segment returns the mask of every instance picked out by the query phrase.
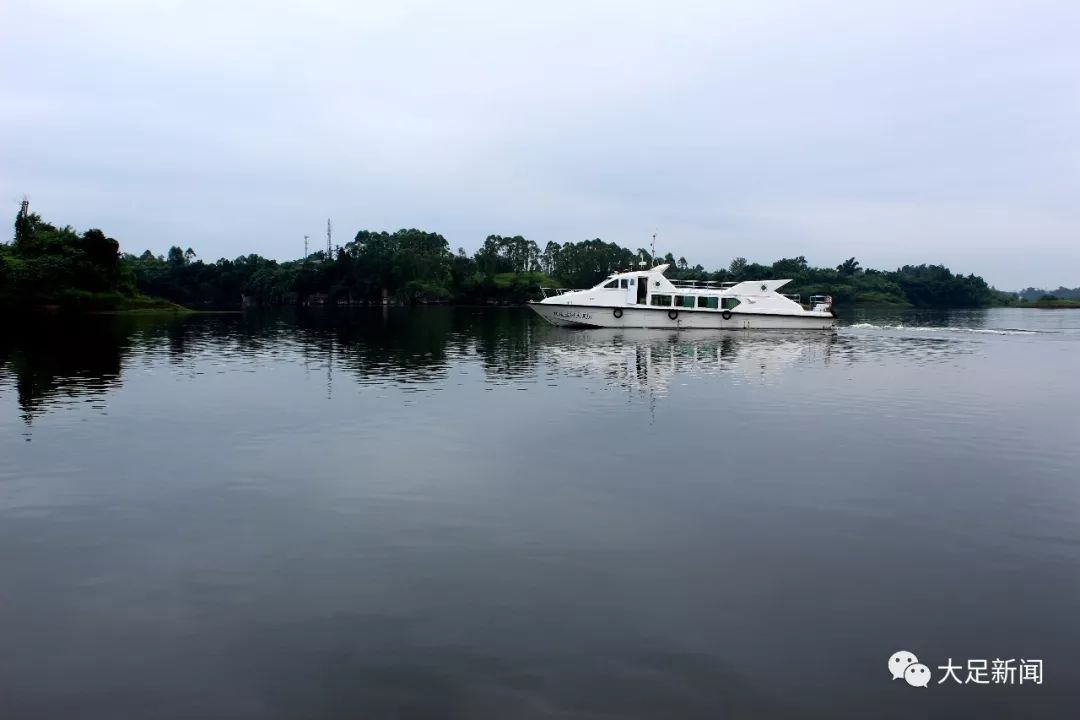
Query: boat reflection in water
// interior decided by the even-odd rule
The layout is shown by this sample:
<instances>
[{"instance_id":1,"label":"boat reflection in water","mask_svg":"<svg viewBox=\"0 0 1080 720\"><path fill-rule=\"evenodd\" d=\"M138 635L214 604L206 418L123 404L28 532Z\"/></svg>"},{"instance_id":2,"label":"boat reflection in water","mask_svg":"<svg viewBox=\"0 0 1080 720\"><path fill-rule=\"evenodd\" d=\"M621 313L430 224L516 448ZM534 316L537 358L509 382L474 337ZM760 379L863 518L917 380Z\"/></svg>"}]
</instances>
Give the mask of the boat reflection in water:
<instances>
[{"instance_id":1,"label":"boat reflection in water","mask_svg":"<svg viewBox=\"0 0 1080 720\"><path fill-rule=\"evenodd\" d=\"M676 377L722 375L739 384L766 383L801 363L828 364L838 342L836 334L802 331L683 333L660 330L559 330L554 328L548 333L538 333L536 340L538 361L564 374L606 378L611 383L633 391L640 391L659 396L666 395Z\"/></svg>"},{"instance_id":2,"label":"boat reflection in water","mask_svg":"<svg viewBox=\"0 0 1080 720\"><path fill-rule=\"evenodd\" d=\"M830 332L793 330L729 331L610 328L570 329L550 326L523 308L466 308L372 309L339 313L276 312L174 317L112 316L42 319L0 332L0 396L12 391L26 425L54 410L86 402L103 413L109 397L120 390L130 374L159 374L196 379L207 373L302 366L307 374L326 377L320 392L328 398L360 386L395 387L417 394L464 382L532 389L545 379L567 375L602 379L606 383L659 396L666 395L675 377L724 375L734 385L769 384L791 377L792 370L830 364L881 366L882 357L905 361L901 367L917 368L939 363L954 363L959 356L981 351L981 343L995 331L940 332L918 327L895 330L862 324ZM818 375L813 382L831 382L832 375ZM463 376L461 371L476 367L480 372Z\"/></svg>"}]
</instances>

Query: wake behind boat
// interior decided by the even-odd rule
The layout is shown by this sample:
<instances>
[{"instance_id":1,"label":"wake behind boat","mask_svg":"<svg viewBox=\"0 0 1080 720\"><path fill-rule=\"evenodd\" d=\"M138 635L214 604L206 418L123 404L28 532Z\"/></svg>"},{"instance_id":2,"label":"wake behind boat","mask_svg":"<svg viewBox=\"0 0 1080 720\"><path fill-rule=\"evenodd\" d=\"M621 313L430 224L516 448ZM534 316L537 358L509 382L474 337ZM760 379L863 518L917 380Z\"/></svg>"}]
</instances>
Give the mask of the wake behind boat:
<instances>
[{"instance_id":1,"label":"wake behind boat","mask_svg":"<svg viewBox=\"0 0 1080 720\"><path fill-rule=\"evenodd\" d=\"M650 269L615 273L593 288L585 290L558 291L538 302L530 302L529 306L549 323L559 326L690 329L832 329L837 323L830 296L811 296L809 305L804 307L798 297L780 294L776 291L791 280L765 280L734 283L718 283L702 281L672 281L663 276L670 265L664 264Z\"/></svg>"}]
</instances>

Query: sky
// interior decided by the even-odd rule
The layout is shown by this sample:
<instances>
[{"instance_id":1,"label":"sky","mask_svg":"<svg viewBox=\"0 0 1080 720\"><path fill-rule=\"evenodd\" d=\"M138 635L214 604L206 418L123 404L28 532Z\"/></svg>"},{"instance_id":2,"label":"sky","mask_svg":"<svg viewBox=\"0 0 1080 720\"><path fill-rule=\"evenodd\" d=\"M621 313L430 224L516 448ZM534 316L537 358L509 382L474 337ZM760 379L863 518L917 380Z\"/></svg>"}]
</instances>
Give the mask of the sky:
<instances>
[{"instance_id":1,"label":"sky","mask_svg":"<svg viewBox=\"0 0 1080 720\"><path fill-rule=\"evenodd\" d=\"M541 245L599 237L632 248L645 247L657 232L657 250L715 269L738 255L760 263L802 254L814 265L833 266L854 255L867 268L934 262L981 275L1000 289L1080 284L1080 2L829 1L598 2L594 0L323 2L160 0L6 0L0 4L0 208L13 217L23 196L49 222L106 230L128 253L191 246L206 261L254 252L283 260L301 257L306 233L315 249L325 245L326 218L333 218L335 245L349 241L358 230L426 229L471 252L490 234L524 235Z\"/></svg>"}]
</instances>

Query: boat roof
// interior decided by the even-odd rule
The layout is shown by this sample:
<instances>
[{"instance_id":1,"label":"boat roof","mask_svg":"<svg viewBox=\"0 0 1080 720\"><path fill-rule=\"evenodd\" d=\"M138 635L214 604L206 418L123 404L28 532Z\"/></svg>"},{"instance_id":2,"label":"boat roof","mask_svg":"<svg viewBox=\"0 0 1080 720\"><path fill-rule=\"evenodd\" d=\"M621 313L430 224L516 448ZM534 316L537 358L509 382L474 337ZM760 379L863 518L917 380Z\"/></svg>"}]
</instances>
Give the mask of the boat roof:
<instances>
[{"instance_id":1,"label":"boat roof","mask_svg":"<svg viewBox=\"0 0 1080 720\"><path fill-rule=\"evenodd\" d=\"M755 295L774 292L791 281L791 279L734 281L728 282L697 280L674 280L664 277L665 282L660 292L668 291L672 289L688 293L700 292L715 293L719 291L731 294L740 294ZM645 274L663 276L670 267L670 262L645 269L633 269L612 273L601 284L623 277L635 277Z\"/></svg>"}]
</instances>

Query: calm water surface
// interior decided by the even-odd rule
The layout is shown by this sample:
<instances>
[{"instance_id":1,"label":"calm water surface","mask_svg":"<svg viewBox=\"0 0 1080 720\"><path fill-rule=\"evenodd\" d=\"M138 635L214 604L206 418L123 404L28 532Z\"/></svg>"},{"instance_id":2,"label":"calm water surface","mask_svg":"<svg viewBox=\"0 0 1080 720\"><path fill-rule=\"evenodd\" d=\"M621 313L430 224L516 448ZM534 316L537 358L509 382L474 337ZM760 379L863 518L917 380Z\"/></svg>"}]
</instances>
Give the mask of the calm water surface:
<instances>
[{"instance_id":1,"label":"calm water surface","mask_svg":"<svg viewBox=\"0 0 1080 720\"><path fill-rule=\"evenodd\" d=\"M852 315L835 334L559 330L540 325L524 310L436 309L328 314L208 315L176 320L110 317L3 325L0 335L0 718L281 718L1076 717L1080 712L1080 311L999 310L953 314ZM980 685L937 682L948 659L1043 659L1043 685ZM928 689L889 679L887 658L900 648L917 654L934 675Z\"/></svg>"}]
</instances>

